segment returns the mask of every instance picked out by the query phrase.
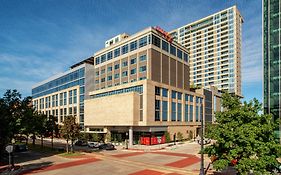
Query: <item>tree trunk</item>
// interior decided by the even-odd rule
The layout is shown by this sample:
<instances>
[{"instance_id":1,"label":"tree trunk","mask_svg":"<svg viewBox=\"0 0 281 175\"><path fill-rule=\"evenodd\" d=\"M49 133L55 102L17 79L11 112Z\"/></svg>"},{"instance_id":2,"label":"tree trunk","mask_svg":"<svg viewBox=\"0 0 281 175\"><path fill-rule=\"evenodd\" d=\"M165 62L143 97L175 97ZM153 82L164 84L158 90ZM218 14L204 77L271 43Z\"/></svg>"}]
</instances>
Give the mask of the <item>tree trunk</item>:
<instances>
[{"instance_id":1,"label":"tree trunk","mask_svg":"<svg viewBox=\"0 0 281 175\"><path fill-rule=\"evenodd\" d=\"M28 133L26 136L26 145L28 145Z\"/></svg>"},{"instance_id":2,"label":"tree trunk","mask_svg":"<svg viewBox=\"0 0 281 175\"><path fill-rule=\"evenodd\" d=\"M73 139L71 139L71 151L73 154Z\"/></svg>"},{"instance_id":3,"label":"tree trunk","mask_svg":"<svg viewBox=\"0 0 281 175\"><path fill-rule=\"evenodd\" d=\"M43 135L41 135L41 148L43 148Z\"/></svg>"},{"instance_id":4,"label":"tree trunk","mask_svg":"<svg viewBox=\"0 0 281 175\"><path fill-rule=\"evenodd\" d=\"M36 137L34 132L33 135L33 139L32 137L33 141L32 143L34 147L35 144L35 141Z\"/></svg>"},{"instance_id":5,"label":"tree trunk","mask_svg":"<svg viewBox=\"0 0 281 175\"><path fill-rule=\"evenodd\" d=\"M65 141L67 141L66 148L67 153L69 153L68 144L68 139Z\"/></svg>"}]
</instances>

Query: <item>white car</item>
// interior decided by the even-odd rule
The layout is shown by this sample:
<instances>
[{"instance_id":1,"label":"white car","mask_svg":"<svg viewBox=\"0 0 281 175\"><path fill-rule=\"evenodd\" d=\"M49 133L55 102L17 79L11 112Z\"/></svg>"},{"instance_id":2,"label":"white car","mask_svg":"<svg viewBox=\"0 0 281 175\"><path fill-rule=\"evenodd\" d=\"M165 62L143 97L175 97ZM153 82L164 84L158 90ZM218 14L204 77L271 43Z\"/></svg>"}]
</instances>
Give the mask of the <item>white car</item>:
<instances>
[{"instance_id":1,"label":"white car","mask_svg":"<svg viewBox=\"0 0 281 175\"><path fill-rule=\"evenodd\" d=\"M205 145L211 143L211 139L207 138L203 138L203 145ZM197 137L196 139L198 144L201 145L201 137Z\"/></svg>"},{"instance_id":2,"label":"white car","mask_svg":"<svg viewBox=\"0 0 281 175\"><path fill-rule=\"evenodd\" d=\"M97 142L88 142L88 147L91 148L98 148L100 144Z\"/></svg>"}]
</instances>

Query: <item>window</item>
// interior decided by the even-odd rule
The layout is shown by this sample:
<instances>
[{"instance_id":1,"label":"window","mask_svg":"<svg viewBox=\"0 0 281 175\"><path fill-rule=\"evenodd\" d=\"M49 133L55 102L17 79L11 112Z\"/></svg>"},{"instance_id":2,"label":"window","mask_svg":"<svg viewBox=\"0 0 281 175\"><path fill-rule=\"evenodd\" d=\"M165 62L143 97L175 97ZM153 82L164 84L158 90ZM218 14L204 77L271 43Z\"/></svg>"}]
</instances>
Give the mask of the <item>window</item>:
<instances>
[{"instance_id":1,"label":"window","mask_svg":"<svg viewBox=\"0 0 281 175\"><path fill-rule=\"evenodd\" d=\"M136 68L132 69L131 68L130 75L132 75L136 74Z\"/></svg>"},{"instance_id":2,"label":"window","mask_svg":"<svg viewBox=\"0 0 281 175\"><path fill-rule=\"evenodd\" d=\"M105 73L105 69L102 69L101 71L101 75Z\"/></svg>"},{"instance_id":3,"label":"window","mask_svg":"<svg viewBox=\"0 0 281 175\"><path fill-rule=\"evenodd\" d=\"M160 92L161 88L156 86L155 87L155 95L160 95Z\"/></svg>"},{"instance_id":4,"label":"window","mask_svg":"<svg viewBox=\"0 0 281 175\"><path fill-rule=\"evenodd\" d=\"M67 103L67 92L64 92L64 105L68 104Z\"/></svg>"},{"instance_id":5,"label":"window","mask_svg":"<svg viewBox=\"0 0 281 175\"><path fill-rule=\"evenodd\" d=\"M160 100L155 100L155 109L160 110Z\"/></svg>"},{"instance_id":6,"label":"window","mask_svg":"<svg viewBox=\"0 0 281 175\"><path fill-rule=\"evenodd\" d=\"M69 104L72 104L72 90L70 90L69 93Z\"/></svg>"},{"instance_id":7,"label":"window","mask_svg":"<svg viewBox=\"0 0 281 175\"><path fill-rule=\"evenodd\" d=\"M146 70L146 66L141 66L140 68L140 72L145 72Z\"/></svg>"},{"instance_id":8,"label":"window","mask_svg":"<svg viewBox=\"0 0 281 175\"><path fill-rule=\"evenodd\" d=\"M160 38L154 35L152 35L152 44L160 48L160 40L161 42Z\"/></svg>"},{"instance_id":9,"label":"window","mask_svg":"<svg viewBox=\"0 0 281 175\"><path fill-rule=\"evenodd\" d=\"M94 74L97 76L99 76L99 71L98 71Z\"/></svg>"},{"instance_id":10,"label":"window","mask_svg":"<svg viewBox=\"0 0 281 175\"><path fill-rule=\"evenodd\" d=\"M63 93L60 93L60 98L59 96L60 100L60 106L64 105L63 104Z\"/></svg>"},{"instance_id":11,"label":"window","mask_svg":"<svg viewBox=\"0 0 281 175\"><path fill-rule=\"evenodd\" d=\"M162 96L164 97L168 97L168 89L162 88Z\"/></svg>"},{"instance_id":12,"label":"window","mask_svg":"<svg viewBox=\"0 0 281 175\"><path fill-rule=\"evenodd\" d=\"M122 89L116 90L111 91L98 94L92 96L92 98L97 98L106 96L110 96L112 95L125 93L130 92L139 92L137 93L142 94L143 92L143 87L141 86L135 86L131 87Z\"/></svg>"},{"instance_id":13,"label":"window","mask_svg":"<svg viewBox=\"0 0 281 175\"><path fill-rule=\"evenodd\" d=\"M113 56L112 51L111 51L107 53L107 60L111 60Z\"/></svg>"},{"instance_id":14,"label":"window","mask_svg":"<svg viewBox=\"0 0 281 175\"><path fill-rule=\"evenodd\" d=\"M166 41L162 40L162 49L166 51L167 52L169 52L169 45Z\"/></svg>"},{"instance_id":15,"label":"window","mask_svg":"<svg viewBox=\"0 0 281 175\"><path fill-rule=\"evenodd\" d=\"M100 64L100 57L96 57L95 62L96 65Z\"/></svg>"},{"instance_id":16,"label":"window","mask_svg":"<svg viewBox=\"0 0 281 175\"><path fill-rule=\"evenodd\" d=\"M160 121L160 100L155 100L155 121Z\"/></svg>"},{"instance_id":17,"label":"window","mask_svg":"<svg viewBox=\"0 0 281 175\"><path fill-rule=\"evenodd\" d=\"M193 102L193 95L190 95L190 102Z\"/></svg>"},{"instance_id":18,"label":"window","mask_svg":"<svg viewBox=\"0 0 281 175\"><path fill-rule=\"evenodd\" d=\"M172 98L175 99L176 99L177 96L177 92L176 91L172 91Z\"/></svg>"},{"instance_id":19,"label":"window","mask_svg":"<svg viewBox=\"0 0 281 175\"><path fill-rule=\"evenodd\" d=\"M101 56L101 63L105 62L106 60L106 55L105 54Z\"/></svg>"},{"instance_id":20,"label":"window","mask_svg":"<svg viewBox=\"0 0 281 175\"><path fill-rule=\"evenodd\" d=\"M177 121L181 121L182 113L182 104L180 103L178 103L178 106L177 113L178 111L177 115L178 113Z\"/></svg>"},{"instance_id":21,"label":"window","mask_svg":"<svg viewBox=\"0 0 281 175\"><path fill-rule=\"evenodd\" d=\"M103 78L102 77L101 82L105 82L105 78Z\"/></svg>"},{"instance_id":22,"label":"window","mask_svg":"<svg viewBox=\"0 0 281 175\"><path fill-rule=\"evenodd\" d=\"M72 107L69 107L69 115L72 115Z\"/></svg>"},{"instance_id":23,"label":"window","mask_svg":"<svg viewBox=\"0 0 281 175\"><path fill-rule=\"evenodd\" d=\"M122 54L124 54L128 53L128 44L127 44L123 46L122 47Z\"/></svg>"},{"instance_id":24,"label":"window","mask_svg":"<svg viewBox=\"0 0 281 175\"><path fill-rule=\"evenodd\" d=\"M199 120L199 108L200 107L196 106L196 117L195 115L196 119L196 122L200 121Z\"/></svg>"},{"instance_id":25,"label":"window","mask_svg":"<svg viewBox=\"0 0 281 175\"><path fill-rule=\"evenodd\" d=\"M139 48L147 45L147 36L140 38L139 41Z\"/></svg>"},{"instance_id":26,"label":"window","mask_svg":"<svg viewBox=\"0 0 281 175\"><path fill-rule=\"evenodd\" d=\"M184 53L184 61L187 62L188 62L188 54L186 53Z\"/></svg>"},{"instance_id":27,"label":"window","mask_svg":"<svg viewBox=\"0 0 281 175\"><path fill-rule=\"evenodd\" d=\"M122 67L126 67L128 65L128 61L123 61L122 63Z\"/></svg>"},{"instance_id":28,"label":"window","mask_svg":"<svg viewBox=\"0 0 281 175\"><path fill-rule=\"evenodd\" d=\"M176 56L176 48L174 46L170 45L170 53L175 56Z\"/></svg>"},{"instance_id":29,"label":"window","mask_svg":"<svg viewBox=\"0 0 281 175\"><path fill-rule=\"evenodd\" d=\"M73 109L73 114L76 115L77 113L77 109L76 105Z\"/></svg>"},{"instance_id":30,"label":"window","mask_svg":"<svg viewBox=\"0 0 281 175\"><path fill-rule=\"evenodd\" d=\"M190 111L189 109L190 113L190 121L193 122L193 105L190 105Z\"/></svg>"},{"instance_id":31,"label":"window","mask_svg":"<svg viewBox=\"0 0 281 175\"><path fill-rule=\"evenodd\" d=\"M185 94L185 100L187 103L189 95L187 94Z\"/></svg>"},{"instance_id":32,"label":"window","mask_svg":"<svg viewBox=\"0 0 281 175\"><path fill-rule=\"evenodd\" d=\"M132 58L130 61L130 64L135 64L136 62L136 58Z\"/></svg>"},{"instance_id":33,"label":"window","mask_svg":"<svg viewBox=\"0 0 281 175\"><path fill-rule=\"evenodd\" d=\"M181 59L182 59L182 51L179 49L177 49L177 57Z\"/></svg>"},{"instance_id":34,"label":"window","mask_svg":"<svg viewBox=\"0 0 281 175\"><path fill-rule=\"evenodd\" d=\"M114 76L115 79L118 79L119 77L119 73L116 73Z\"/></svg>"},{"instance_id":35,"label":"window","mask_svg":"<svg viewBox=\"0 0 281 175\"><path fill-rule=\"evenodd\" d=\"M178 92L178 100L181 100L182 98L182 93Z\"/></svg>"},{"instance_id":36,"label":"window","mask_svg":"<svg viewBox=\"0 0 281 175\"><path fill-rule=\"evenodd\" d=\"M142 77L140 77L139 80L145 80L146 78L146 76Z\"/></svg>"},{"instance_id":37,"label":"window","mask_svg":"<svg viewBox=\"0 0 281 175\"><path fill-rule=\"evenodd\" d=\"M127 71L123 71L122 73L122 77L126 77L128 74L128 72Z\"/></svg>"},{"instance_id":38,"label":"window","mask_svg":"<svg viewBox=\"0 0 281 175\"><path fill-rule=\"evenodd\" d=\"M108 76L107 79L109 81L113 80L112 79L112 76Z\"/></svg>"},{"instance_id":39,"label":"window","mask_svg":"<svg viewBox=\"0 0 281 175\"><path fill-rule=\"evenodd\" d=\"M77 102L77 89L74 89L73 92L73 103L76 104Z\"/></svg>"},{"instance_id":40,"label":"window","mask_svg":"<svg viewBox=\"0 0 281 175\"><path fill-rule=\"evenodd\" d=\"M119 69L119 64L116 64L114 67L115 70Z\"/></svg>"},{"instance_id":41,"label":"window","mask_svg":"<svg viewBox=\"0 0 281 175\"><path fill-rule=\"evenodd\" d=\"M185 117L184 121L186 122L190 121L188 119L188 104L185 104Z\"/></svg>"},{"instance_id":42,"label":"window","mask_svg":"<svg viewBox=\"0 0 281 175\"><path fill-rule=\"evenodd\" d=\"M171 119L172 121L176 121L176 103L174 102L172 102L172 115Z\"/></svg>"},{"instance_id":43,"label":"window","mask_svg":"<svg viewBox=\"0 0 281 175\"><path fill-rule=\"evenodd\" d=\"M167 121L168 115L168 105L167 101L162 101L162 121Z\"/></svg>"},{"instance_id":44,"label":"window","mask_svg":"<svg viewBox=\"0 0 281 175\"><path fill-rule=\"evenodd\" d=\"M120 56L120 48L118 48L114 50L114 57L116 57Z\"/></svg>"},{"instance_id":45,"label":"window","mask_svg":"<svg viewBox=\"0 0 281 175\"><path fill-rule=\"evenodd\" d=\"M137 48L137 41L134 41L130 43L130 51L136 50Z\"/></svg>"},{"instance_id":46,"label":"window","mask_svg":"<svg viewBox=\"0 0 281 175\"><path fill-rule=\"evenodd\" d=\"M111 72L112 70L112 66L108 67L107 68L107 72Z\"/></svg>"},{"instance_id":47,"label":"window","mask_svg":"<svg viewBox=\"0 0 281 175\"><path fill-rule=\"evenodd\" d=\"M142 62L142 61L146 61L147 58L146 55L142 55L139 57L139 61Z\"/></svg>"},{"instance_id":48,"label":"window","mask_svg":"<svg viewBox=\"0 0 281 175\"><path fill-rule=\"evenodd\" d=\"M96 81L95 79L95 83L98 84L99 82L98 78Z\"/></svg>"}]
</instances>

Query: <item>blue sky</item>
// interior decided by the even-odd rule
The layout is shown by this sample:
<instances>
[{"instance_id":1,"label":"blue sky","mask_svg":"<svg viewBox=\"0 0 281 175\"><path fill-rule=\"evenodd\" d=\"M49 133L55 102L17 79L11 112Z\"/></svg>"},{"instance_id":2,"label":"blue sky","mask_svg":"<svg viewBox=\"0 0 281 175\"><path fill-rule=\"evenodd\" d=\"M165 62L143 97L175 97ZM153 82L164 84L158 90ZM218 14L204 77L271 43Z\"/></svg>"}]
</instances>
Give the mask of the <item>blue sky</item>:
<instances>
[{"instance_id":1,"label":"blue sky","mask_svg":"<svg viewBox=\"0 0 281 175\"><path fill-rule=\"evenodd\" d=\"M104 41L116 35L124 32L132 34L149 26L160 26L167 31L174 29L224 9L236 4L244 19L242 43L242 92L246 101L255 97L261 101L262 97L262 7L261 0L187 0L94 0L85 0L81 1L75 0L46 0L42 1L34 0L25 1L19 0L0 0L0 92L1 96L7 89L18 89L24 96L31 95L31 86L55 74L65 71L73 64L94 54L95 52L104 47Z\"/></svg>"}]
</instances>

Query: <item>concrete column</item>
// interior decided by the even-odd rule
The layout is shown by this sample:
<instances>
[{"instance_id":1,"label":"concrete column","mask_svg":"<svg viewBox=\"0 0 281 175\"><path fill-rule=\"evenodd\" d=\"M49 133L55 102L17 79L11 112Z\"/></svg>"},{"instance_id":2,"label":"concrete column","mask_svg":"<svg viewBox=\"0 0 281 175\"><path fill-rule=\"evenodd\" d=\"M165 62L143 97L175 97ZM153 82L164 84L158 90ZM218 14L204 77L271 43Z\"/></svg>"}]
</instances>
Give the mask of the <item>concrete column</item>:
<instances>
[{"instance_id":1,"label":"concrete column","mask_svg":"<svg viewBox=\"0 0 281 175\"><path fill-rule=\"evenodd\" d=\"M130 148L133 144L133 128L131 125L129 128L129 146Z\"/></svg>"},{"instance_id":2,"label":"concrete column","mask_svg":"<svg viewBox=\"0 0 281 175\"><path fill-rule=\"evenodd\" d=\"M111 140L111 130L110 132L109 128L105 128L105 130L106 134L104 139L105 143L108 142L112 141Z\"/></svg>"}]
</instances>

